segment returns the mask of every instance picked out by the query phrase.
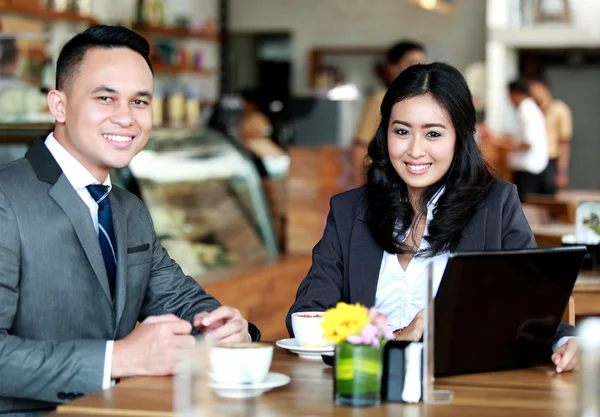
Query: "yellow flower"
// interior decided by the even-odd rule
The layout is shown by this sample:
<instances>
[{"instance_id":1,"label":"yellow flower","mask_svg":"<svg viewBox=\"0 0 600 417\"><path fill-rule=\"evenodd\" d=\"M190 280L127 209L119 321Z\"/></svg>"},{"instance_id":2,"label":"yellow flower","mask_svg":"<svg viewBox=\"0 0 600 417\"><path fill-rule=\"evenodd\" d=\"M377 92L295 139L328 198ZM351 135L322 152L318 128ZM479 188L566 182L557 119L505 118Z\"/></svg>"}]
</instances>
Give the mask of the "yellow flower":
<instances>
[{"instance_id":1,"label":"yellow flower","mask_svg":"<svg viewBox=\"0 0 600 417\"><path fill-rule=\"evenodd\" d=\"M357 303L352 305L340 302L335 307L326 311L324 318L321 324L324 332L324 337L331 343L339 343L346 340L349 335L360 335L364 326L370 322L367 308Z\"/></svg>"}]
</instances>

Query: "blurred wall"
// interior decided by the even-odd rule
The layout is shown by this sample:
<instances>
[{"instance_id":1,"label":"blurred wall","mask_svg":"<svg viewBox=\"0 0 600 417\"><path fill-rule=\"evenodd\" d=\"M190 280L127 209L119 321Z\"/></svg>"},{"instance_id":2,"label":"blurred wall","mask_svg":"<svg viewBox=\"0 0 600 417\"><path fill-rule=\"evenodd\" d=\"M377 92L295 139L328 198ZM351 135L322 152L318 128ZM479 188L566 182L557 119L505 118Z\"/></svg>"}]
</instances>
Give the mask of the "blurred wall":
<instances>
[{"instance_id":1,"label":"blurred wall","mask_svg":"<svg viewBox=\"0 0 600 417\"><path fill-rule=\"evenodd\" d=\"M486 26L485 21L486 2L482 0L460 0L456 11L451 16L424 10L404 0L230 0L230 28L233 33L254 32L290 32L292 36L293 54L293 72L292 88L295 93L305 92L309 81L308 65L311 48L327 46L366 46L385 47L399 39L407 37L416 39L428 45L430 59L447 61L463 71L469 63L485 59Z\"/></svg>"}]
</instances>

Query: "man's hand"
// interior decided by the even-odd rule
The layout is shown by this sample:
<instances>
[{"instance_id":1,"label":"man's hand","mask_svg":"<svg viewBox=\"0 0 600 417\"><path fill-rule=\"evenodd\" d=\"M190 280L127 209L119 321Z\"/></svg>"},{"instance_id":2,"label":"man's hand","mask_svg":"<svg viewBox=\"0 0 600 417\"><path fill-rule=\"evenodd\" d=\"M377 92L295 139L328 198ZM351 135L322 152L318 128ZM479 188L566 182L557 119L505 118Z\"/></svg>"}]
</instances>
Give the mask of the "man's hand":
<instances>
[{"instance_id":1,"label":"man's hand","mask_svg":"<svg viewBox=\"0 0 600 417\"><path fill-rule=\"evenodd\" d=\"M244 319L239 311L233 308L225 306L222 306L209 313L205 312L197 314L194 318L194 327L200 328L205 336L213 343L225 343L248 342L248 322Z\"/></svg>"},{"instance_id":2,"label":"man's hand","mask_svg":"<svg viewBox=\"0 0 600 417\"><path fill-rule=\"evenodd\" d=\"M422 309L415 317L407 327L398 334L395 340L410 341L416 342L420 341L423 335L424 329L424 312Z\"/></svg>"},{"instance_id":3,"label":"man's hand","mask_svg":"<svg viewBox=\"0 0 600 417\"><path fill-rule=\"evenodd\" d=\"M569 179L568 175L560 173L556 175L555 180L556 187L559 189L562 189L566 187L569 183Z\"/></svg>"},{"instance_id":4,"label":"man's hand","mask_svg":"<svg viewBox=\"0 0 600 417\"><path fill-rule=\"evenodd\" d=\"M559 373L571 371L577 367L578 363L578 342L576 338L570 339L564 344L557 349L551 357L552 361L556 366L556 371Z\"/></svg>"},{"instance_id":5,"label":"man's hand","mask_svg":"<svg viewBox=\"0 0 600 417\"><path fill-rule=\"evenodd\" d=\"M195 345L195 338L191 335L192 327L190 323L180 319L172 314L148 317L125 338L114 342L111 372L111 379L129 376L142 375L169 375L174 373L178 349L191 348Z\"/></svg>"}]
</instances>

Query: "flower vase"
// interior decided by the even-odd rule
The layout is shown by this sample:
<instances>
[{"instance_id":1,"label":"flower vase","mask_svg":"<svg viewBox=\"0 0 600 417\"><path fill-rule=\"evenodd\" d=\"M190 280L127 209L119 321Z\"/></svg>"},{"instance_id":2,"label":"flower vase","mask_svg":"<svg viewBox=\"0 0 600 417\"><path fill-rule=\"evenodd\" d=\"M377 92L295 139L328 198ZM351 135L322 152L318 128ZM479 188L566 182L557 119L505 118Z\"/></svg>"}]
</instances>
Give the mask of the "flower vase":
<instances>
[{"instance_id":1,"label":"flower vase","mask_svg":"<svg viewBox=\"0 0 600 417\"><path fill-rule=\"evenodd\" d=\"M335 360L335 399L336 405L361 407L378 406L381 402L381 389L383 350L383 343L378 347L361 344L356 345L345 342L336 345Z\"/></svg>"}]
</instances>

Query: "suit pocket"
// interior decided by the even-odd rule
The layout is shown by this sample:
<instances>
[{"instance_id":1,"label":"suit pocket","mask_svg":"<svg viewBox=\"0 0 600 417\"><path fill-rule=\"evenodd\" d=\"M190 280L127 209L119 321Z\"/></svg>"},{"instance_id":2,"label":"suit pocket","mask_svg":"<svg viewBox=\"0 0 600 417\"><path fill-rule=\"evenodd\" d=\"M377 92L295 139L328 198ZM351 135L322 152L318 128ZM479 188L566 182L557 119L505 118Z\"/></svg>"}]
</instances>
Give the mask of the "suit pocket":
<instances>
[{"instance_id":1,"label":"suit pocket","mask_svg":"<svg viewBox=\"0 0 600 417\"><path fill-rule=\"evenodd\" d=\"M148 250L150 246L149 243L147 243L145 244L140 245L133 247L131 247L127 249L127 253L130 254L146 251Z\"/></svg>"},{"instance_id":2,"label":"suit pocket","mask_svg":"<svg viewBox=\"0 0 600 417\"><path fill-rule=\"evenodd\" d=\"M152 262L152 253L149 249L150 247L149 243L133 247L127 249L127 266L129 267L143 264Z\"/></svg>"}]
</instances>

